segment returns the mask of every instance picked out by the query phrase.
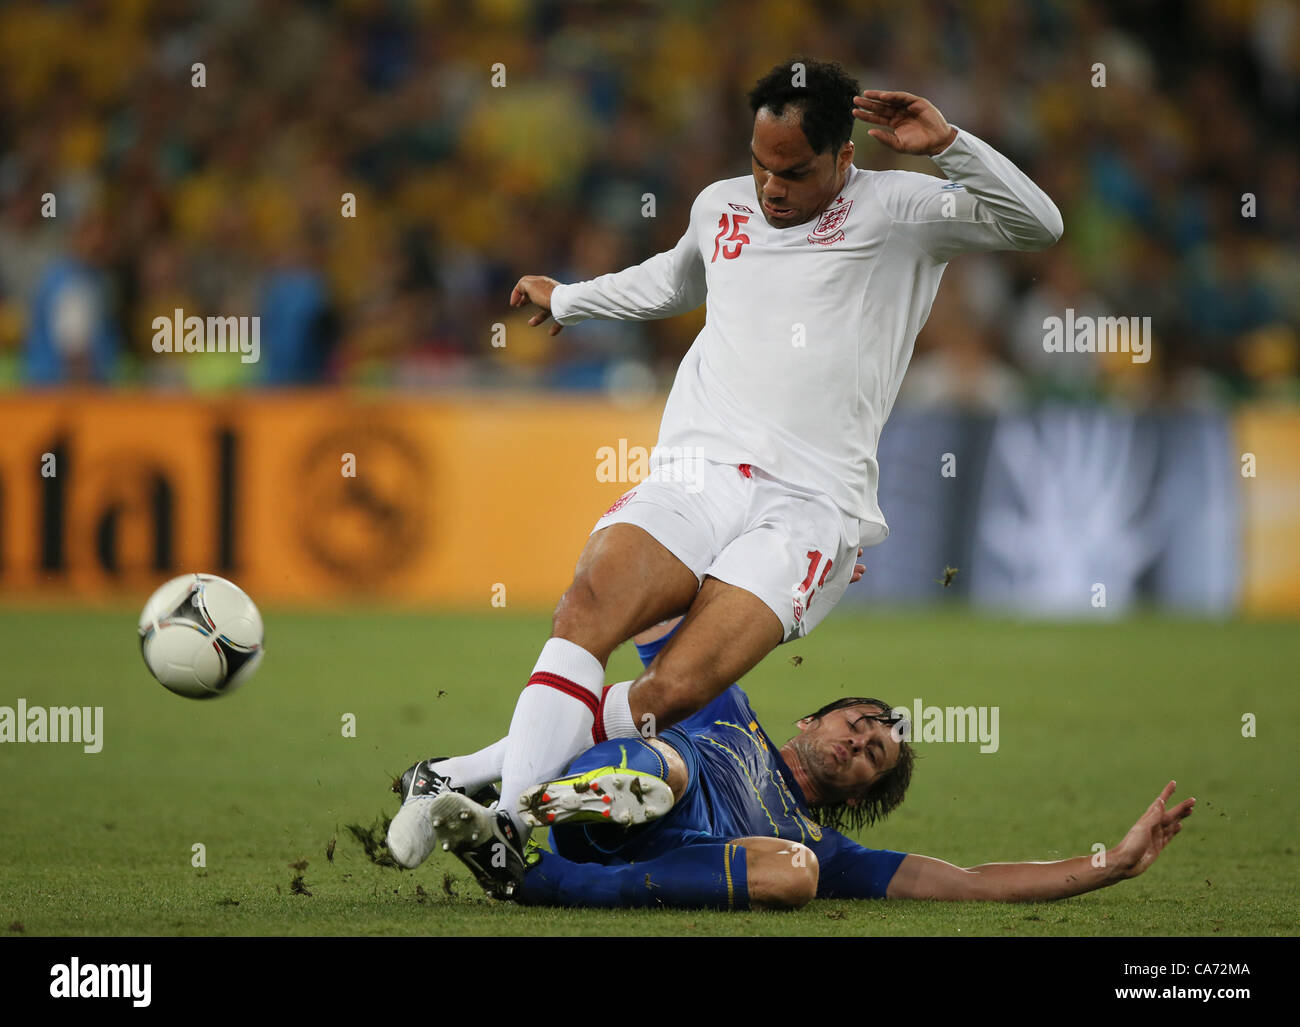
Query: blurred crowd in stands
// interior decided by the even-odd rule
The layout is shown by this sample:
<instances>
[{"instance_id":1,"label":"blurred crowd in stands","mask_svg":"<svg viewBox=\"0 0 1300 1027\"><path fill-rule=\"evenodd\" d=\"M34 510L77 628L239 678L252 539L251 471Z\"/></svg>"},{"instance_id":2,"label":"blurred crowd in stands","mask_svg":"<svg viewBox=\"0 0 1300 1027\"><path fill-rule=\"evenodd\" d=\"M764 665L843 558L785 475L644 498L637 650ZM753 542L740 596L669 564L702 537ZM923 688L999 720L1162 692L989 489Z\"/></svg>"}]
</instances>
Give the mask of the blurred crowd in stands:
<instances>
[{"instance_id":1,"label":"blurred crowd in stands","mask_svg":"<svg viewBox=\"0 0 1300 1027\"><path fill-rule=\"evenodd\" d=\"M88 382L198 389L352 383L415 388L510 386L634 392L666 387L704 314L641 324L589 322L550 337L507 306L510 287L525 272L575 281L634 264L678 241L695 194L713 180L749 173L747 89L774 64L799 53L838 61L865 86L911 90L1012 158L1057 201L1067 226L1064 240L1046 253L961 257L950 266L899 401L1002 410L1041 396L1110 397L1147 404L1215 402L1259 394L1299 397L1300 349L1300 6L1288 0L946 0L899 4L861 0L664 0L660 2L501 0L105 0L63 3L16 0L0 7L0 389ZM153 319L178 309L191 316L261 316L261 361L153 352ZM1044 352L1044 317L1080 314L1152 317L1154 359ZM936 171L927 159L897 157L855 127L858 167Z\"/></svg>"}]
</instances>

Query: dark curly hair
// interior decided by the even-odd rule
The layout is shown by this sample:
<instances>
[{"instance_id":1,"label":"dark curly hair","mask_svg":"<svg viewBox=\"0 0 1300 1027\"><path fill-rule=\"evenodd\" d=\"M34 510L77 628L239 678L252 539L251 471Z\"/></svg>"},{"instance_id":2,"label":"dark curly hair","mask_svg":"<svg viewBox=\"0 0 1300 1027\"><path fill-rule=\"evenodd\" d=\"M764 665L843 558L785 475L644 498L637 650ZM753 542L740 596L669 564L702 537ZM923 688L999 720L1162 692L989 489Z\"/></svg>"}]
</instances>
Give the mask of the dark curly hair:
<instances>
[{"instance_id":1,"label":"dark curly hair","mask_svg":"<svg viewBox=\"0 0 1300 1027\"><path fill-rule=\"evenodd\" d=\"M885 817L902 803L911 778L916 755L907 740L901 740L898 762L856 797L857 803L850 806L846 801L810 805L810 809L817 821L826 827L841 831L856 831ZM873 698L851 697L837 700L802 719L820 719L833 711L856 706L873 706L879 708L883 717L893 719L893 707L883 701Z\"/></svg>"},{"instance_id":2,"label":"dark curly hair","mask_svg":"<svg viewBox=\"0 0 1300 1027\"><path fill-rule=\"evenodd\" d=\"M859 84L836 63L818 61L803 57L796 57L773 68L757 82L747 97L754 115L765 108L779 118L789 103L794 105L801 111L801 128L812 150L819 154L830 148L835 155L850 138L855 120L852 115L853 98L860 93ZM795 86L796 64L802 65L802 85Z\"/></svg>"}]
</instances>

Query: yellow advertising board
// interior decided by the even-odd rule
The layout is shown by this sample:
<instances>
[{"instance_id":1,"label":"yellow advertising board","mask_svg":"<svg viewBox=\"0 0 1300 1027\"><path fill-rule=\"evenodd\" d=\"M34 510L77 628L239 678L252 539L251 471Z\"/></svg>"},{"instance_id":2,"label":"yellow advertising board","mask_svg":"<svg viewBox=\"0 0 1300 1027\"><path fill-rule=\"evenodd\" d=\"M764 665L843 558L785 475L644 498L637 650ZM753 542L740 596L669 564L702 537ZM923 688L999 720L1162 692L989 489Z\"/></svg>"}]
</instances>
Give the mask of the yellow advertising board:
<instances>
[{"instance_id":1,"label":"yellow advertising board","mask_svg":"<svg viewBox=\"0 0 1300 1027\"><path fill-rule=\"evenodd\" d=\"M142 596L168 575L201 569L233 578L261 602L383 601L488 606L496 585L511 606L552 605L566 587L585 537L599 514L630 486L599 455L653 446L662 404L628 408L605 402L489 394L432 400L334 392L240 395L227 399L148 395L53 392L16 395L0 399L0 594L7 598Z\"/></svg>"},{"instance_id":2,"label":"yellow advertising board","mask_svg":"<svg viewBox=\"0 0 1300 1027\"><path fill-rule=\"evenodd\" d=\"M239 393L224 399L151 393L51 391L0 396L0 599L7 601L140 599L168 576L199 569L233 578L260 602L314 603L383 602L474 607L502 599L511 607L550 607L566 587L586 536L598 515L644 473L644 457L656 438L662 400L631 408L604 401L487 393L434 399L339 391ZM1259 614L1300 612L1300 410L1257 407L1238 412L1235 428L1241 454L1243 609Z\"/></svg>"}]
</instances>

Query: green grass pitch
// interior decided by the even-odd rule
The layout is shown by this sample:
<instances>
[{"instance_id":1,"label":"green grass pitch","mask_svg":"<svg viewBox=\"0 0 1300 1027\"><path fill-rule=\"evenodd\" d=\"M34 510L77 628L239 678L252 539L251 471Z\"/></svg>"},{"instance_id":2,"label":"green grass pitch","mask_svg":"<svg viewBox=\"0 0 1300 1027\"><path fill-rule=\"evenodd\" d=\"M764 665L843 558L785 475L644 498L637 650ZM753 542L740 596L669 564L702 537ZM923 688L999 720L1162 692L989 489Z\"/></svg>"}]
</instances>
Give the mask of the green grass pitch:
<instances>
[{"instance_id":1,"label":"green grass pitch","mask_svg":"<svg viewBox=\"0 0 1300 1027\"><path fill-rule=\"evenodd\" d=\"M795 719L836 696L865 693L897 703L1000 706L1000 749L982 756L972 744L923 744L909 799L889 820L859 837L867 845L924 853L958 863L1063 858L1115 843L1170 778L1199 804L1182 833L1143 878L1062 902L1033 904L816 901L797 914L539 910L489 902L455 861L440 853L414 873L374 866L345 828L395 810L390 781L417 757L468 751L504 734L516 695L546 634L546 616L267 611L268 655L258 675L237 694L213 703L173 697L147 675L134 640L134 612L0 610L4 655L0 704L104 706L103 751L89 756L74 744L0 744L0 933L38 935L850 935L1296 935L1298 922L1294 848L1297 813L1300 635L1295 623L1193 621L1145 617L1104 624L1034 624L956 614L838 612L809 639L778 650L744 682L767 730L782 742ZM624 646L611 661L611 681L634 674L636 653ZM1242 717L1255 714L1257 737L1243 738ZM343 735L344 714L356 716L356 738ZM205 846L206 867L192 866L194 844Z\"/></svg>"}]
</instances>

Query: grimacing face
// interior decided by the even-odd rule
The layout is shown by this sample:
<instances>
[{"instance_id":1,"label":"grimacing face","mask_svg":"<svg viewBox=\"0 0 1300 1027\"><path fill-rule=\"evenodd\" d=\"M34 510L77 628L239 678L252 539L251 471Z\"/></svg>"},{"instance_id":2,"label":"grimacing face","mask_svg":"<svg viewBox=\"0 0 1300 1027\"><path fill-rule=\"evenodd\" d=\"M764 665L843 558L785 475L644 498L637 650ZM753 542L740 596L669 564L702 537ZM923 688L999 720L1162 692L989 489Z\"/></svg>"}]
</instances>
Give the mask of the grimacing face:
<instances>
[{"instance_id":1,"label":"grimacing face","mask_svg":"<svg viewBox=\"0 0 1300 1027\"><path fill-rule=\"evenodd\" d=\"M801 112L797 105L787 104L780 118L766 108L760 108L755 117L751 149L751 160L757 196L764 218L774 227L780 229L804 224L820 214L836 197L844 183L854 150L852 141L846 142L837 155L830 150L817 154L813 152L801 127Z\"/></svg>"},{"instance_id":2,"label":"grimacing face","mask_svg":"<svg viewBox=\"0 0 1300 1027\"><path fill-rule=\"evenodd\" d=\"M882 708L872 705L860 705L832 711L819 719L807 718L798 722L800 733L791 740L809 777L816 785L821 801L841 801L858 795L896 765L900 755L900 743L889 723L870 718L884 715Z\"/></svg>"}]
</instances>

